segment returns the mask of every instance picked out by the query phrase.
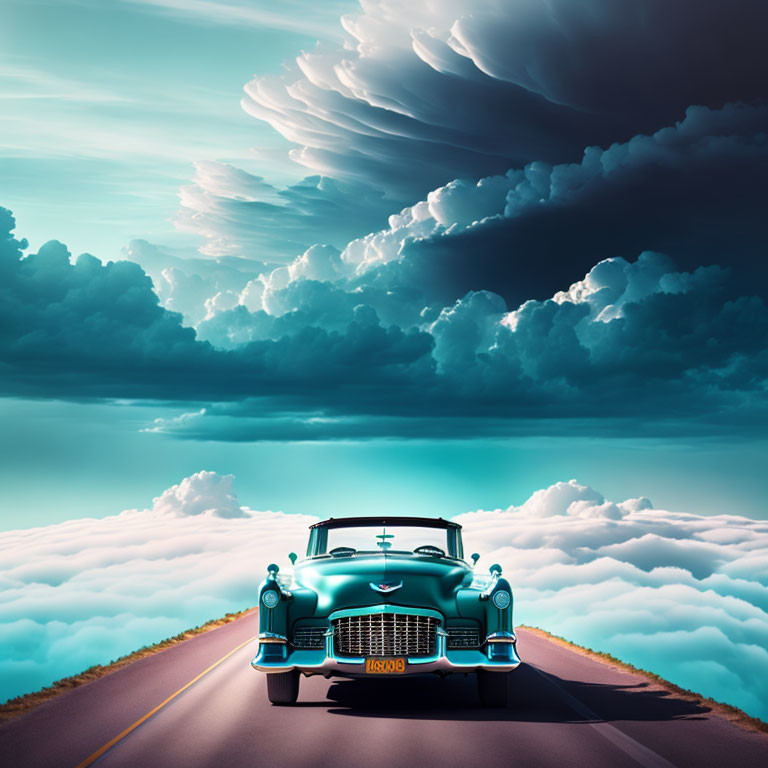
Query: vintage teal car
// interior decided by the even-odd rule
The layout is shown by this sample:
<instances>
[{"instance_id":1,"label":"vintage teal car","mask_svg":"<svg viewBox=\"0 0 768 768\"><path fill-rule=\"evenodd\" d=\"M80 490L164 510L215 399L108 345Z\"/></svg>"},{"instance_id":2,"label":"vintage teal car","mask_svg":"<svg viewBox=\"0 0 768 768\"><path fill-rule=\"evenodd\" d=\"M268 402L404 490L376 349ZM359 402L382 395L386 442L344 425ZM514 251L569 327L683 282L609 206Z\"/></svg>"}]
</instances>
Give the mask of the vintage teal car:
<instances>
[{"instance_id":1,"label":"vintage teal car","mask_svg":"<svg viewBox=\"0 0 768 768\"><path fill-rule=\"evenodd\" d=\"M283 578L277 565L269 565L267 578L259 586L260 629L258 652L251 663L254 669L267 673L268 698L275 705L293 704L298 697L300 674L349 677L476 673L482 702L487 706L506 706L509 693L509 673L520 664L512 622L513 594L498 565L491 565L489 577L476 577L473 568L464 559L460 525L443 519L408 517L356 517L326 520L311 527L306 558L296 564L291 581Z\"/></svg>"}]
</instances>

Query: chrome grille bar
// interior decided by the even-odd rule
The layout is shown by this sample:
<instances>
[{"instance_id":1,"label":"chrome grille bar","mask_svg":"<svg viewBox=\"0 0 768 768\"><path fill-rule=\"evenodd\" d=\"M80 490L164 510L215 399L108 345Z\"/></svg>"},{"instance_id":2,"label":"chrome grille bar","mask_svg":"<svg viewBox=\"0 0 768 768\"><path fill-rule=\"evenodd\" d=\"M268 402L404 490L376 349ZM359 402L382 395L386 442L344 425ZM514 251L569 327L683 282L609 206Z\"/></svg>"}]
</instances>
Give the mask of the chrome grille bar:
<instances>
[{"instance_id":1,"label":"chrome grille bar","mask_svg":"<svg viewBox=\"0 0 768 768\"><path fill-rule=\"evenodd\" d=\"M293 631L292 644L296 649L309 650L315 650L325 648L325 639L326 627L298 627Z\"/></svg>"},{"instance_id":2,"label":"chrome grille bar","mask_svg":"<svg viewBox=\"0 0 768 768\"><path fill-rule=\"evenodd\" d=\"M359 657L415 656L426 656L435 653L436 633L440 622L437 618L415 614L390 614L382 613L338 618L333 621L334 637L334 646L337 654Z\"/></svg>"},{"instance_id":3,"label":"chrome grille bar","mask_svg":"<svg viewBox=\"0 0 768 768\"><path fill-rule=\"evenodd\" d=\"M450 649L461 649L478 648L480 645L480 636L478 628L470 627L449 627L447 630L447 647Z\"/></svg>"}]
</instances>

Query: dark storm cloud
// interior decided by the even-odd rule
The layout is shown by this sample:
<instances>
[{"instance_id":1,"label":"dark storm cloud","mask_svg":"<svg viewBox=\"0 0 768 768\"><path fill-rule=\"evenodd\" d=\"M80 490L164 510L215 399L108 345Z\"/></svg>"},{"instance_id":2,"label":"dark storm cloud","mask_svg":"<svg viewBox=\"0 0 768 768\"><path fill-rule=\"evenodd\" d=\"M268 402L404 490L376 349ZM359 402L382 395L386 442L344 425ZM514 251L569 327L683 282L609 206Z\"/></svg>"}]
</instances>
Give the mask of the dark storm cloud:
<instances>
[{"instance_id":1,"label":"dark storm cloud","mask_svg":"<svg viewBox=\"0 0 768 768\"><path fill-rule=\"evenodd\" d=\"M461 175L483 176L534 160L559 162L577 158L585 145L626 139L677 120L691 103L717 107L729 101L764 98L768 64L763 52L768 6L756 0L740 0L726 5L696 0L638 0L629 4L623 0L505 0L501 2L464 1L417 6L404 0L366 3L362 12L345 18L344 25L353 43L345 48L324 47L299 57L296 68L281 77L258 78L246 87L245 108L300 146L293 157L322 174L365 181L405 197L415 196Z\"/></svg>"},{"instance_id":2,"label":"dark storm cloud","mask_svg":"<svg viewBox=\"0 0 768 768\"><path fill-rule=\"evenodd\" d=\"M310 373L320 389L344 382L351 384L368 380L396 382L398 370L429 354L431 339L426 333L381 327L374 311L364 307L354 310L342 332L309 325L281 338L254 342L235 353L214 349L209 343L197 341L195 331L181 325L181 316L160 307L150 279L134 262L104 263L85 253L73 265L65 246L55 241L47 243L35 254L22 258L26 242L11 237L14 222L10 212L0 207L0 365L4 395L189 399L230 399L263 392L309 386Z\"/></svg>"},{"instance_id":3,"label":"dark storm cloud","mask_svg":"<svg viewBox=\"0 0 768 768\"><path fill-rule=\"evenodd\" d=\"M174 259L139 241L128 254L152 274L127 261L105 264L85 254L73 265L64 246L53 241L24 259L9 212L1 212L0 381L4 395L154 399L190 402L190 412L152 427L181 436L231 440L500 435L564 430L577 422L583 432L708 434L760 430L768 423L768 350L766 182L768 175L768 107L757 102L766 65L754 47L767 7L742 0L728 8L689 1L621 3L616 0L431 4L403 16L401 0L381 0L344 24L360 45L303 55L297 73L249 85L250 107L300 146L297 158L336 178L314 177L284 190L228 165L200 165L197 185L182 191L183 221L206 237L213 262ZM387 217L394 200L418 189L422 199Z\"/></svg>"},{"instance_id":4,"label":"dark storm cloud","mask_svg":"<svg viewBox=\"0 0 768 768\"><path fill-rule=\"evenodd\" d=\"M160 308L150 280L138 265L128 262L102 263L92 256L83 253L73 265L66 247L55 241L48 242L35 254L22 259L22 249L27 242L14 240L10 234L14 223L9 211L0 208L0 358L3 370L2 385L6 394L26 392L30 394L118 395L133 389L138 396L163 390L155 384L159 375L175 377L174 371L204 370L205 365L215 353L212 348L196 343L193 329L181 327L181 317Z\"/></svg>"},{"instance_id":5,"label":"dark storm cloud","mask_svg":"<svg viewBox=\"0 0 768 768\"><path fill-rule=\"evenodd\" d=\"M488 176L533 161L557 163L577 161L585 146L625 140L679 120L690 104L717 108L731 101L755 102L767 97L768 67L762 44L768 24L768 5L758 0L736 0L727 4L694 0L497 0L457 0L419 5L405 0L378 0L342 20L348 36L347 45L325 44L302 54L284 75L258 77L247 85L243 106L251 115L267 122L296 146L290 156L314 175L301 184L281 191L242 171L214 164L202 166L195 183L183 191L179 225L206 237L208 254L235 253L262 260L287 260L317 241L341 247L345 241L381 226L386 215L456 178Z\"/></svg>"},{"instance_id":6,"label":"dark storm cloud","mask_svg":"<svg viewBox=\"0 0 768 768\"><path fill-rule=\"evenodd\" d=\"M503 176L505 195L483 196L478 210L475 185L438 190L430 195L429 227L421 220L371 239L382 246L368 249L367 259L378 273L363 276L368 283L425 285L433 301L445 304L458 298L470 289L492 288L514 306L531 297L544 298L577 278L599 260L614 257L634 258L642 249L669 252L681 268L691 270L702 264L727 264L744 287L764 295L768 277L768 225L765 184L768 173L768 108L730 105L718 111L692 107L680 124L603 149L587 148L580 163L554 165L537 162ZM450 217L440 221L442 197L452 197ZM351 259L354 255L355 244L347 248Z\"/></svg>"},{"instance_id":7,"label":"dark storm cloud","mask_svg":"<svg viewBox=\"0 0 768 768\"><path fill-rule=\"evenodd\" d=\"M77 398L110 397L232 402L167 422L160 420L154 428L176 434L217 439L308 439L381 435L417 436L520 433L531 420L600 420L626 431L627 419L690 421L681 431L718 430L717 420L746 413L753 426L763 418L765 381L768 374L768 310L761 298L738 295L723 268L713 267L680 273L670 258L647 252L633 263L618 258L599 263L581 282L545 301L528 301L512 313L501 296L487 291L471 292L415 327L384 324L363 292L347 292L332 283L300 279L277 291L275 300L298 306L276 315L241 307L214 315L220 326L204 325L211 341L225 333L232 343L213 346L182 326L180 316L160 308L150 280L137 265L121 262L106 265L85 254L71 265L65 247L53 241L24 259L19 242L7 237L3 240L0 353L4 394ZM4 212L6 229L13 220Z\"/></svg>"}]
</instances>

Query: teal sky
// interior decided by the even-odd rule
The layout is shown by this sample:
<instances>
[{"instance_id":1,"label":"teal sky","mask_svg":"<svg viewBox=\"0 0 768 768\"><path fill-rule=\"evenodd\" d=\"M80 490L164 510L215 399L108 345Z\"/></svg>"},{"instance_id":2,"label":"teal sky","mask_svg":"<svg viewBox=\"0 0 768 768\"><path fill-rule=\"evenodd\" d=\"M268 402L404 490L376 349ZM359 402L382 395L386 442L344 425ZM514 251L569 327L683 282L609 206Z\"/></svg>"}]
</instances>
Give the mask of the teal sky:
<instances>
[{"instance_id":1,"label":"teal sky","mask_svg":"<svg viewBox=\"0 0 768 768\"><path fill-rule=\"evenodd\" d=\"M247 3L253 18L228 17L221 9L238 3L135 2L116 0L5 0L0 6L0 199L12 209L33 250L51 238L66 242L75 255L88 250L103 259L116 259L129 240L140 236L161 244L195 247L198 242L177 232L170 221L175 211L179 187L192 179L194 161L213 159L232 163L281 183L302 176L287 158L288 143L268 126L249 118L240 106L243 85L256 73L280 73L282 62L315 45L317 35L338 28L338 2L326 3L323 12L288 13L271 21L258 11L269 3Z\"/></svg>"},{"instance_id":2,"label":"teal sky","mask_svg":"<svg viewBox=\"0 0 768 768\"><path fill-rule=\"evenodd\" d=\"M706 514L728 513L756 517L765 517L763 468L767 445L753 442L566 438L531 438L508 440L322 442L318 443L229 443L180 440L161 434L140 432L157 414L157 408L0 399L0 420L6 426L0 437L0 529L42 525L84 516L100 517L130 508L151 506L152 498L183 478L203 469L236 476L235 487L242 504L251 507L328 516L361 513L419 513L448 516L479 508L491 509L521 503L534 491L561 480L575 478L616 501L645 494L659 508Z\"/></svg>"},{"instance_id":3,"label":"teal sky","mask_svg":"<svg viewBox=\"0 0 768 768\"><path fill-rule=\"evenodd\" d=\"M246 114L240 104L244 85L255 75L277 74L303 50L312 50L319 39L327 46L339 42L339 14L358 6L351 0L308 4L300 0L284 0L278 5L262 0L38 0L5 0L0 6L0 204L14 211L18 235L30 239L30 254L51 238L63 241L74 255L87 251L105 261L119 258L121 249L133 238L143 238L164 250L158 261L178 266L172 254L193 254L203 239L178 231L172 222L178 207L179 188L192 182L195 161L215 160L231 164L244 173L235 180L243 185L216 213L221 227L213 233L245 242L263 230L273 238L305 226L313 236L319 223L339 218L360 196L362 213L366 213L369 200L356 188L319 192L311 187L279 210L281 214L299 209L296 219L263 213L239 221L237 203L256 185L247 173L265 177L275 188L298 181L310 172L288 160L288 150L295 146L269 125ZM161 398L167 390L167 401L152 406L137 399L132 405L109 405L110 389L68 389L70 371L65 365L60 378L50 376L49 400L0 398L0 529L45 524L83 515L104 516L126 508L148 506L153 496L192 473L205 469L237 475L236 488L243 503L257 509L276 509L325 515L399 510L449 516L480 507L489 508L521 503L531 492L555 482L575 478L616 500L645 494L658 507L711 514L724 512L765 517L765 475L766 441L754 437L758 423L748 440L740 426L753 424L749 409L740 412L741 397L760 400L758 388L752 385L758 374L745 374L746 384L725 405L734 406L713 430L714 438L635 438L630 425L620 438L579 437L577 426L566 437L498 439L388 440L259 443L221 442L187 439L182 435L141 432L157 418L170 419L216 401L204 401L177 384L148 396ZM468 280L455 290L451 283L442 294L443 262L430 263L435 254L425 245L425 278L420 271L402 281L413 279L418 292L407 294L399 307L384 306L376 311L395 329L400 321L406 332L419 322L407 313L415 307L416 318L435 318L470 290L498 290L510 303L502 310L491 302L486 309L482 297L463 310L469 319L465 328L459 312L452 313L458 324L435 341L435 364L441 373L457 368L460 381L465 372L463 349L469 350L467 360L484 360L471 345L490 344L472 318L515 309L521 296L543 298L581 278L599 259L615 255L613 250L595 251L596 226L584 226L584 233L563 234L564 242L551 247L567 262L567 278L544 291L530 268L542 255L535 250L509 267L515 274L501 275L499 285L494 271L485 274L481 263L476 277L457 268L456 280ZM606 346L639 343L634 355L621 345L621 355L605 354L603 360L619 358L627 367L608 406L606 420L611 414L638 419L639 433L644 417L643 404L636 405L637 385L648 373L648 398L659 397L662 416L701 399L701 409L692 408L690 417L709 413L712 406L705 375L701 393L681 393L675 388L684 371L713 369L719 377L734 359L747 361L758 358L762 319L752 320L718 341L722 327L717 314L722 302L741 296L742 286L736 285L733 296L708 300L709 283L701 288L703 298L679 309L680 317L690 317L694 307L713 314L712 328L696 335L704 352L691 351L691 340L681 331L680 345L656 359L645 356L644 335L638 332L619 339L602 341ZM403 99L425 137L434 129L434 140L424 142L434 154L430 174L438 167L445 181L462 173L473 178L486 174L486 122L475 137L473 123L463 124L464 112L454 104L454 93L469 95L455 79L441 91L434 90L432 79L409 81L410 93L393 92L391 104ZM368 126L362 118L361 138L348 129L357 122L359 104L351 103L349 115L337 115L338 125L325 126L340 149L335 161L342 179L347 151L352 169L366 150L382 164L360 162L360 176L377 195L377 172L389 183L389 177L408 176L409 167L424 149L411 149L409 131L399 131L398 113L383 145L366 145ZM206 311L204 303L229 290L232 306L245 307L242 291L252 274L244 277L235 268L212 275L190 261L188 282L167 287L166 307L181 311L190 308L184 324L201 321ZM573 159L572 146L582 148L587 141L609 145L605 135L625 141L633 132L602 132L590 126L567 141L556 135L523 151L504 142L516 120L522 120L518 140L523 145L530 137L517 105L493 127L503 139L493 139L509 157L535 158L543 150ZM733 243L761 242L745 225L753 209L734 196L730 213L717 201L723 232L739 232ZM447 214L456 215L457 232L467 221L500 219L506 197L486 211L486 202L458 199L446 205ZM457 252L486 253L498 248L501 263L515 247L531 247L531 243L515 246L513 222L509 244L502 228L491 232L484 241L478 228L476 245L457 236ZM79 317L104 319L111 308L98 306L64 312L62 324L76 317L72 328L54 328L48 346L54 357L61 339L71 330L73 339L81 339ZM339 310L339 319L331 318L329 338L347 327L359 328L344 315L350 295L350 313L355 311L358 287L350 284L349 294L330 294L329 305ZM301 380L308 396L297 405L311 415L318 409L337 407L343 417L345 408L331 399L314 403L314 359L308 354L306 376ZM539 394L562 373L556 351L541 364L541 380L534 381L532 403L546 402L552 394ZM680 109L650 117L634 115L638 132L650 133L681 118L690 101L683 101ZM360 92L397 87L401 80L396 65L382 86L377 68L367 71L362 60ZM621 251L629 260L660 242L676 247L675 237L663 232L646 240L638 235ZM669 321L667 327L650 329L651 339L673 337L680 323L675 309L667 307L667 317L657 307L645 317ZM700 256L701 244L691 244L688 261L683 248L672 254L682 270L693 270L701 263L718 263L713 255ZM639 273L638 288L627 288L625 301L649 298L670 301L671 292L646 286L646 277ZM530 377L536 352L556 350L558 341L545 335L542 341L534 341L520 368ZM463 165L454 174L455 148L444 136L445 124L452 127L466 145ZM304 297L309 309L307 324L316 329L326 322L323 293L315 303ZM486 93L492 113L503 96L516 105L518 96L494 81ZM527 391L508 387L506 376L518 369L512 364L498 379L511 400L526 402ZM300 354L294 362L288 356L306 351L307 345L299 344L286 350L286 370L302 374ZM31 322L49 316L33 307L28 318L17 312L20 335L26 333ZM208 326L206 340L227 350L228 339L217 325ZM103 361L108 369L103 381L111 383L110 354L120 342L113 343L105 332ZM727 176L721 183L724 188L740 190L748 203L758 199L747 184L735 186ZM230 305L224 302L217 317L225 331L243 319L226 315ZM366 369L372 362L367 357L361 364L341 369L339 387L358 369ZM428 391L417 379L431 368L416 366L411 394ZM333 112L322 99L335 96L331 89L321 89L314 110ZM138 302L130 318L141 332L145 305ZM643 89L652 77L631 81L638 92L637 104L654 103L643 99ZM299 133L305 114L283 116L287 124ZM578 409L603 404L601 393L577 402ZM1 390L21 398L36 392L21 385ZM627 195L627 209L641 211L648 201ZM578 384L602 380L600 371L574 377ZM160 361L177 348L175 336L157 353ZM723 97L716 92L709 104L715 110L731 97L730 91ZM374 401L373 416L377 417L376 407L399 388L394 385ZM671 363L691 353L691 363L677 372ZM29 290L46 309L45 286ZM145 338L153 342L161 338L164 327L156 331L149 325ZM737 265L741 270L755 253L746 248ZM717 349L723 347L723 357L710 362L709 348ZM587 267L571 265L572 254L580 254ZM665 221L651 209L643 222ZM125 295L140 295L128 285L135 275L126 277ZM359 348L369 350L382 341L377 336ZM95 397L94 403L67 403L68 392L74 401ZM418 183L426 183L419 167L412 171ZM440 247L452 248L450 238L438 237ZM286 322L281 338L290 338L293 331ZM674 193L695 195L701 187L693 182L694 189ZM609 232L606 249L614 249L615 237ZM705 226L700 228L702 242L711 240ZM88 359L82 366L88 376L94 362ZM207 294L196 288L195 280L206 283ZM541 120L533 105L531 125ZM697 119L714 121L726 118L698 115ZM734 101L749 92L733 89ZM136 397L141 398L145 381L139 381ZM751 285L766 284L748 276L744 279ZM241 423L247 423L250 414L245 406ZM411 61L403 72L419 71ZM427 105L427 114L419 116L417 107ZM690 210L708 211L693 201ZM98 391L107 391L104 402L98 402ZM731 167L714 159L713 168ZM681 152L681 156L697 158L697 152ZM754 330L754 345L750 339L744 328ZM686 176L674 167L674 180ZM743 73L735 72L734 83L744 79ZM556 220L545 228L560 231ZM581 364L582 356L574 354L573 365ZM578 93L578 83L563 84ZM648 186L667 184L653 178ZM590 93L586 93L584 104L592 105ZM51 299L47 304L59 307L59 299ZM437 287L434 297L428 292L434 282ZM669 383L660 375L669 368ZM620 382L629 382L627 397ZM42 362L37 370L53 371ZM566 338L562 360L568 360ZM754 220L764 220L761 207ZM374 71L370 85L363 78ZM254 314L262 305L249 305ZM677 266L661 265L673 273ZM477 403L488 393L481 389ZM310 315L319 306L318 319ZM227 392L221 400L233 402ZM295 403L278 405L289 410ZM468 424L475 412L469 407ZM148 324L155 321L147 310ZM392 412L399 415L400 401ZM402 51L391 57L396 63ZM733 431L727 420L733 417ZM322 61L316 65L322 74Z\"/></svg>"}]
</instances>

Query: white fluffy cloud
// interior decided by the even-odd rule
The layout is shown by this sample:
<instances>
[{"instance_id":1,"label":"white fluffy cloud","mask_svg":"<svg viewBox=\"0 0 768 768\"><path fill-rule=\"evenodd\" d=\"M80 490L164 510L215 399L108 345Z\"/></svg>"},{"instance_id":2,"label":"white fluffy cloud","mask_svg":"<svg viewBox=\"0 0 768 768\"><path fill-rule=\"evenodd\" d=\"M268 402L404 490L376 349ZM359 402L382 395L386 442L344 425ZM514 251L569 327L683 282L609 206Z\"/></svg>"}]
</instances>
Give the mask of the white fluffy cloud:
<instances>
[{"instance_id":1,"label":"white fluffy cloud","mask_svg":"<svg viewBox=\"0 0 768 768\"><path fill-rule=\"evenodd\" d=\"M271 272L275 266L251 259L244 259L233 256L220 256L215 259L177 253L142 240L133 240L122 250L122 258L138 263L152 279L155 292L164 308L183 314L185 325L196 326L210 314L221 309L226 297L234 296L236 305L241 293L246 297L243 302L248 305L248 286L258 282L260 274Z\"/></svg>"},{"instance_id":2,"label":"white fluffy cloud","mask_svg":"<svg viewBox=\"0 0 768 768\"><path fill-rule=\"evenodd\" d=\"M248 517L248 513L241 507L232 487L234 475L219 476L216 472L201 471L166 490L161 496L154 499L153 513L162 517L171 516L182 517L186 516L205 515L227 518L241 518Z\"/></svg>"},{"instance_id":3,"label":"white fluffy cloud","mask_svg":"<svg viewBox=\"0 0 768 768\"><path fill-rule=\"evenodd\" d=\"M273 187L262 178L230 165L208 161L196 163L194 182L180 189L180 208L175 221L178 228L202 236L206 241L200 252L212 257L237 256L261 261L284 262L317 242L327 242L341 247L352 238L383 225L393 204L377 189L357 183L337 181L331 178L312 176L285 188Z\"/></svg>"},{"instance_id":4,"label":"white fluffy cloud","mask_svg":"<svg viewBox=\"0 0 768 768\"><path fill-rule=\"evenodd\" d=\"M768 719L768 523L730 515L709 517L656 510L645 497L614 503L595 490L571 480L535 492L525 503L502 510L471 512L455 518L464 526L465 549L482 553L480 568L500 561L515 591L516 621L534 624L662 675L676 683L733 704ZM252 606L267 561L285 563L289 550L301 552L312 517L251 510L240 505L232 489L232 477L201 471L161 494L150 510L129 510L111 518L74 520L50 527L0 533L0 699L28 691L230 611Z\"/></svg>"},{"instance_id":5,"label":"white fluffy cloud","mask_svg":"<svg viewBox=\"0 0 768 768\"><path fill-rule=\"evenodd\" d=\"M466 550L483 552L483 563L501 562L516 594L516 622L536 625L654 672L679 685L732 704L766 720L768 714L768 523L727 514L709 517L653 509L649 500L642 498L613 503L593 489L571 480L537 491L523 505L502 510L469 512L456 518L464 527Z\"/></svg>"}]
</instances>

